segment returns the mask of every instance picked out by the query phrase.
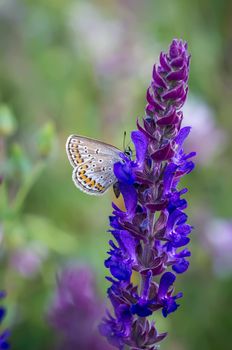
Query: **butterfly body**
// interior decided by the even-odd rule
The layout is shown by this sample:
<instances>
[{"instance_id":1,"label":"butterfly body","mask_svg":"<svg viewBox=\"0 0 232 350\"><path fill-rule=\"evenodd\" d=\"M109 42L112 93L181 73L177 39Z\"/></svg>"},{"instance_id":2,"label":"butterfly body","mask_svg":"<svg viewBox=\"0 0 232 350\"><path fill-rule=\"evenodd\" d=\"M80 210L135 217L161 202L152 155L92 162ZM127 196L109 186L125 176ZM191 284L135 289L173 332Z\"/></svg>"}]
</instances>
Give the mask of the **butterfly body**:
<instances>
[{"instance_id":1,"label":"butterfly body","mask_svg":"<svg viewBox=\"0 0 232 350\"><path fill-rule=\"evenodd\" d=\"M110 186L114 185L117 181L113 171L114 163L122 161L121 155L121 151L115 147L103 142L85 137L76 135L72 135L68 137L66 144L66 149L69 160L74 169L73 170L72 178L76 187L86 193L94 195L101 195L105 193Z\"/></svg>"}]
</instances>

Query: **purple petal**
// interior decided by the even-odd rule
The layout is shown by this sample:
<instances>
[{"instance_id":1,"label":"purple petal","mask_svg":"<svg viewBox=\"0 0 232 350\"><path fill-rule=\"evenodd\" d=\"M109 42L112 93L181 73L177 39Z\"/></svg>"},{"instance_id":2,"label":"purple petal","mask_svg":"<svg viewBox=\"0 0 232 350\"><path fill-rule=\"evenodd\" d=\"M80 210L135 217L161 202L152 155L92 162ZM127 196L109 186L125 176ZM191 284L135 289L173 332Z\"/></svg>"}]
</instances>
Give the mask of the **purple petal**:
<instances>
[{"instance_id":1,"label":"purple petal","mask_svg":"<svg viewBox=\"0 0 232 350\"><path fill-rule=\"evenodd\" d=\"M131 319L131 314L130 307L128 305L122 304L117 308L117 315L118 319L124 323L130 323Z\"/></svg>"},{"instance_id":2,"label":"purple petal","mask_svg":"<svg viewBox=\"0 0 232 350\"><path fill-rule=\"evenodd\" d=\"M161 278L158 291L158 295L159 299L161 299L166 296L167 292L169 288L174 282L176 278L174 274L170 272L167 272L163 274Z\"/></svg>"},{"instance_id":3,"label":"purple petal","mask_svg":"<svg viewBox=\"0 0 232 350\"><path fill-rule=\"evenodd\" d=\"M184 246L188 244L190 240L188 237L183 236L183 237L179 235L178 238L173 239L171 242L172 246L176 248L178 248ZM172 239L171 237L170 239Z\"/></svg>"},{"instance_id":4,"label":"purple petal","mask_svg":"<svg viewBox=\"0 0 232 350\"><path fill-rule=\"evenodd\" d=\"M136 160L138 164L138 165L142 165L144 161L146 153L148 142L147 138L142 132L138 131L133 131L131 134L131 138L135 146L136 152Z\"/></svg>"},{"instance_id":5,"label":"purple petal","mask_svg":"<svg viewBox=\"0 0 232 350\"><path fill-rule=\"evenodd\" d=\"M180 210L177 209L173 211L169 216L167 224L167 230L168 232L172 230L175 226L175 225L179 225L185 223L187 219L187 214L184 213Z\"/></svg>"},{"instance_id":6,"label":"purple petal","mask_svg":"<svg viewBox=\"0 0 232 350\"><path fill-rule=\"evenodd\" d=\"M152 271L149 270L145 278L145 280L143 290L141 297L143 300L147 300L149 295L150 286L152 278Z\"/></svg>"},{"instance_id":7,"label":"purple petal","mask_svg":"<svg viewBox=\"0 0 232 350\"><path fill-rule=\"evenodd\" d=\"M168 298L165 300L164 301L164 305L162 311L163 316L166 318L168 314L173 312L176 311L179 306L180 305L175 302L175 299L177 299L177 295L176 297L172 297ZM181 294L180 292L178 297L181 297L182 296L182 292Z\"/></svg>"},{"instance_id":8,"label":"purple petal","mask_svg":"<svg viewBox=\"0 0 232 350\"><path fill-rule=\"evenodd\" d=\"M185 127L181 129L175 139L176 144L178 145L178 149L182 148L182 146L185 140L189 134L191 130L191 127Z\"/></svg>"},{"instance_id":9,"label":"purple petal","mask_svg":"<svg viewBox=\"0 0 232 350\"><path fill-rule=\"evenodd\" d=\"M110 216L109 218L110 226L115 229L121 229L121 225L120 225L117 217L115 216Z\"/></svg>"},{"instance_id":10,"label":"purple petal","mask_svg":"<svg viewBox=\"0 0 232 350\"><path fill-rule=\"evenodd\" d=\"M174 271L179 274L184 272L188 269L189 265L189 262L183 258L180 262L172 266L173 271Z\"/></svg>"},{"instance_id":11,"label":"purple petal","mask_svg":"<svg viewBox=\"0 0 232 350\"><path fill-rule=\"evenodd\" d=\"M138 243L136 239L127 231L125 230L117 229L111 231L114 237L118 243L121 250L129 256L132 261L136 261L136 252L135 254L136 247Z\"/></svg>"},{"instance_id":12,"label":"purple petal","mask_svg":"<svg viewBox=\"0 0 232 350\"><path fill-rule=\"evenodd\" d=\"M138 303L136 304L135 304L131 306L131 310L132 314L135 314L139 316L140 317L146 317L151 315L152 313L153 312L149 309L147 304L142 304Z\"/></svg>"},{"instance_id":13,"label":"purple petal","mask_svg":"<svg viewBox=\"0 0 232 350\"><path fill-rule=\"evenodd\" d=\"M171 190L173 178L174 178L176 170L178 167L177 165L173 163L170 163L166 166L163 177L164 190L164 194L168 193Z\"/></svg>"},{"instance_id":14,"label":"purple petal","mask_svg":"<svg viewBox=\"0 0 232 350\"><path fill-rule=\"evenodd\" d=\"M180 258L187 257L191 256L191 252L187 249L183 249L182 251L175 254L175 257Z\"/></svg>"},{"instance_id":15,"label":"purple petal","mask_svg":"<svg viewBox=\"0 0 232 350\"><path fill-rule=\"evenodd\" d=\"M119 183L120 192L121 192L123 196L126 209L129 216L133 215L135 212L135 211L137 204L137 193L133 185L129 185L124 183Z\"/></svg>"},{"instance_id":16,"label":"purple petal","mask_svg":"<svg viewBox=\"0 0 232 350\"><path fill-rule=\"evenodd\" d=\"M186 160L193 157L197 155L197 153L195 152L191 152L189 153L184 155L184 159Z\"/></svg>"},{"instance_id":17,"label":"purple petal","mask_svg":"<svg viewBox=\"0 0 232 350\"><path fill-rule=\"evenodd\" d=\"M110 257L105 262L105 267L110 269L110 271L113 276L114 277L121 281L131 280L130 279L132 273L132 270L130 264L129 265L127 261L124 262L119 260L119 258L115 257L116 258Z\"/></svg>"},{"instance_id":18,"label":"purple petal","mask_svg":"<svg viewBox=\"0 0 232 350\"><path fill-rule=\"evenodd\" d=\"M177 231L175 232L179 234L188 235L192 230L192 226L191 226L187 224L183 224L185 225L181 225L175 229Z\"/></svg>"},{"instance_id":19,"label":"purple petal","mask_svg":"<svg viewBox=\"0 0 232 350\"><path fill-rule=\"evenodd\" d=\"M132 172L132 168L130 163L129 161L125 163L118 162L114 164L114 173L118 180L118 181L129 185L134 183L134 177Z\"/></svg>"},{"instance_id":20,"label":"purple petal","mask_svg":"<svg viewBox=\"0 0 232 350\"><path fill-rule=\"evenodd\" d=\"M195 165L192 161L188 162L187 162L183 165L179 167L177 172L176 176L183 176L184 174L188 174L194 169Z\"/></svg>"}]
</instances>

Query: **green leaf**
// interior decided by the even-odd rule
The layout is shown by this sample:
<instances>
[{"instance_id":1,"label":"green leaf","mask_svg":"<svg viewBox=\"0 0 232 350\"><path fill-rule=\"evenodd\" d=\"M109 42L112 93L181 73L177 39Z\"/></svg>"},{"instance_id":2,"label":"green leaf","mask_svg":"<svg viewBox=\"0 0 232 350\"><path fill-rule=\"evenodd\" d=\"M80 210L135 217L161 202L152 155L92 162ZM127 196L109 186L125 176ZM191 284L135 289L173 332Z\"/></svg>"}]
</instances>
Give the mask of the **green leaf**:
<instances>
[{"instance_id":1,"label":"green leaf","mask_svg":"<svg viewBox=\"0 0 232 350\"><path fill-rule=\"evenodd\" d=\"M39 152L40 155L44 157L47 157L51 152L54 146L55 138L55 127L53 123L51 122L47 122L38 133L37 140L37 145Z\"/></svg>"},{"instance_id":2,"label":"green leaf","mask_svg":"<svg viewBox=\"0 0 232 350\"><path fill-rule=\"evenodd\" d=\"M74 235L73 235L68 232L57 227L53 222L46 218L33 215L25 215L24 218L24 224L27 230L27 233L32 240L36 240L42 243L51 250L60 254L68 255L71 254L76 254L78 246L77 240Z\"/></svg>"},{"instance_id":3,"label":"green leaf","mask_svg":"<svg viewBox=\"0 0 232 350\"><path fill-rule=\"evenodd\" d=\"M1 105L0 106L0 136L8 136L12 135L16 131L17 125L16 119L15 118L12 112L8 106L3 104Z\"/></svg>"}]
</instances>

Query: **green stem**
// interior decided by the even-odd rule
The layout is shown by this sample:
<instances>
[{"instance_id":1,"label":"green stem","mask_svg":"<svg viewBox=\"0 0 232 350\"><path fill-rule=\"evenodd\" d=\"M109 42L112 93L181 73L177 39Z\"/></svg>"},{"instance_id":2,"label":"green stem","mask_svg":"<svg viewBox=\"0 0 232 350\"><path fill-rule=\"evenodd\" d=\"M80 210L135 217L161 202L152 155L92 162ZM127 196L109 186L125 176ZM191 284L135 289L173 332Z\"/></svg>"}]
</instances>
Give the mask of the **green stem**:
<instances>
[{"instance_id":1,"label":"green stem","mask_svg":"<svg viewBox=\"0 0 232 350\"><path fill-rule=\"evenodd\" d=\"M12 208L15 214L19 212L22 208L25 200L28 194L38 179L45 167L45 162L43 161L39 161L34 167L30 173L29 173L24 182L18 191L14 200Z\"/></svg>"}]
</instances>

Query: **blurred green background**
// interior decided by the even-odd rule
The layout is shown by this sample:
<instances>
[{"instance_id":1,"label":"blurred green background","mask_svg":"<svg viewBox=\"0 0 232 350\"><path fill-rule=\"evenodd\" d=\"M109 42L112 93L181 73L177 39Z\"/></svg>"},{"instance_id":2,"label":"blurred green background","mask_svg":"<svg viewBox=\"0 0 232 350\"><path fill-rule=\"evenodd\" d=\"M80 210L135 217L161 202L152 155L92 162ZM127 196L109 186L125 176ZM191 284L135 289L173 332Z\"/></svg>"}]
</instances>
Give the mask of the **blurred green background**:
<instances>
[{"instance_id":1,"label":"blurred green background","mask_svg":"<svg viewBox=\"0 0 232 350\"><path fill-rule=\"evenodd\" d=\"M157 325L159 331L169 331L169 338L162 343L161 350L207 350L230 349L232 341L232 302L232 186L231 182L232 168L232 120L231 116L232 98L232 2L228 0L169 0L97 0L93 1L43 0L0 0L0 7L0 173L5 177L0 189L0 288L7 290L8 296L5 303L8 311L6 323L12 330L11 342L13 349L51 349L54 339L45 320L46 314L55 286L55 275L60 268L69 262L76 261L90 265L94 269L99 292L104 299L107 286L103 262L106 257L109 235L107 231L113 191L100 198L87 196L76 189L71 180L71 169L65 153L65 143L68 135L74 133L100 139L122 148L124 130L128 133L135 128L137 116L142 116L145 105L145 93L151 77L152 65L157 61L160 50L167 50L169 44L174 36L188 41L191 57L190 92L185 110L186 124L193 126L192 136L185 147L198 152L196 170L184 180L190 190L188 195L190 220L194 227L191 246L192 253L190 270L184 276L180 276L175 290L185 292L179 310L167 319L158 318Z\"/></svg>"}]
</instances>

